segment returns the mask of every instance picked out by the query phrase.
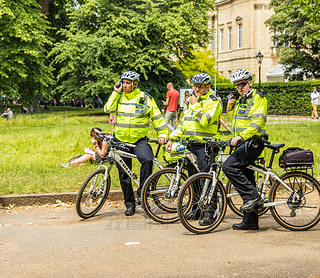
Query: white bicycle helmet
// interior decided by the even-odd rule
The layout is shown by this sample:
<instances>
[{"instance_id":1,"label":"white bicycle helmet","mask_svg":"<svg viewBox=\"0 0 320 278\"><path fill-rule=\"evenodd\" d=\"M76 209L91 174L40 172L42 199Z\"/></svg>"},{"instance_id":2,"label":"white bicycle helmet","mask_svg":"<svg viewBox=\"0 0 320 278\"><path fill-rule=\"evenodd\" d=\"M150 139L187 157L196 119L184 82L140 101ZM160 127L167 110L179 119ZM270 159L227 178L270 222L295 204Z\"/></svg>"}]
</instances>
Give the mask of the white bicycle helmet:
<instances>
[{"instance_id":1,"label":"white bicycle helmet","mask_svg":"<svg viewBox=\"0 0 320 278\"><path fill-rule=\"evenodd\" d=\"M126 71L128 72L124 72L121 77L121 80L126 79L133 81L139 81L140 76L141 75L137 73L132 71Z\"/></svg>"},{"instance_id":2,"label":"white bicycle helmet","mask_svg":"<svg viewBox=\"0 0 320 278\"><path fill-rule=\"evenodd\" d=\"M230 79L233 83L244 80L252 79L252 76L250 72L246 69L240 69L236 71L232 74L232 75Z\"/></svg>"},{"instance_id":3,"label":"white bicycle helmet","mask_svg":"<svg viewBox=\"0 0 320 278\"><path fill-rule=\"evenodd\" d=\"M203 84L207 85L211 83L211 77L207 74L203 73L199 73L199 74L194 75L192 78L191 82L194 84Z\"/></svg>"}]
</instances>

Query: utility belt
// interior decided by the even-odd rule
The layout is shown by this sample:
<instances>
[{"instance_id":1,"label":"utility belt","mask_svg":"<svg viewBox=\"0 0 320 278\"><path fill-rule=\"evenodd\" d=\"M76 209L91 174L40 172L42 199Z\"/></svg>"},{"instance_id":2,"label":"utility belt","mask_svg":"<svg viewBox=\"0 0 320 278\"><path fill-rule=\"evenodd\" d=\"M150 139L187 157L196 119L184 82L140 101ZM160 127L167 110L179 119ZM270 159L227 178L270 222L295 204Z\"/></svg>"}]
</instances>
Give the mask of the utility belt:
<instances>
[{"instance_id":1,"label":"utility belt","mask_svg":"<svg viewBox=\"0 0 320 278\"><path fill-rule=\"evenodd\" d=\"M244 141L239 142L236 147L237 148L243 145L244 143L245 149L245 153L248 153L249 148L250 149L254 149L259 148L257 147L263 148L264 144L268 139L268 135L266 134L262 134L264 135L255 135L252 137Z\"/></svg>"}]
</instances>

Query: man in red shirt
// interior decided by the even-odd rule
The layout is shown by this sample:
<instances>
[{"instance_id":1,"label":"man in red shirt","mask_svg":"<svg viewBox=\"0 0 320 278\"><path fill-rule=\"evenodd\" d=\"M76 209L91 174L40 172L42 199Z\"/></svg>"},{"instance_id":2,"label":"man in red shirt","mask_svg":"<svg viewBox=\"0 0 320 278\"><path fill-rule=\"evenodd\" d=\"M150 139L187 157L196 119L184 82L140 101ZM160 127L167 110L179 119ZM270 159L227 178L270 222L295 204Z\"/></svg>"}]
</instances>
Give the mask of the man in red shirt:
<instances>
[{"instance_id":1,"label":"man in red shirt","mask_svg":"<svg viewBox=\"0 0 320 278\"><path fill-rule=\"evenodd\" d=\"M166 95L166 101L162 101L164 106L167 106L165 117L165 121L167 124L169 130L171 131L175 130L176 126L177 110L179 103L180 99L180 95L178 91L174 89L174 87L172 83L171 82L167 84L167 87L168 91Z\"/></svg>"}]
</instances>

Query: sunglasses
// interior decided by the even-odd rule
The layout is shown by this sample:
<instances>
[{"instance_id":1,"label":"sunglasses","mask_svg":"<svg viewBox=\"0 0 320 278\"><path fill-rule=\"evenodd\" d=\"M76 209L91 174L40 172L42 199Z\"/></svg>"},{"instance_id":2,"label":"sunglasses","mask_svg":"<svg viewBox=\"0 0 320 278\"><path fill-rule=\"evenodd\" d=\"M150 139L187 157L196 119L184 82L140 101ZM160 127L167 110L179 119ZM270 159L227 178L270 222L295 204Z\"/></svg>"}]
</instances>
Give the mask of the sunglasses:
<instances>
[{"instance_id":1,"label":"sunglasses","mask_svg":"<svg viewBox=\"0 0 320 278\"><path fill-rule=\"evenodd\" d=\"M242 82L238 84L235 84L237 88L243 88L249 83L247 82Z\"/></svg>"}]
</instances>

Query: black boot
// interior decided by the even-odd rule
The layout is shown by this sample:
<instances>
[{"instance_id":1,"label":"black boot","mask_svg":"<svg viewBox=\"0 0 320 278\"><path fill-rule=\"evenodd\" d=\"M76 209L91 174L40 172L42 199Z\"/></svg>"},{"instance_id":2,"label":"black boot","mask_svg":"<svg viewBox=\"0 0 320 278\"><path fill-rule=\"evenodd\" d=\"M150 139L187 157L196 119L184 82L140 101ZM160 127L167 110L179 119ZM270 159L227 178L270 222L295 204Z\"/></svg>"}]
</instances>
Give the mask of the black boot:
<instances>
[{"instance_id":1,"label":"black boot","mask_svg":"<svg viewBox=\"0 0 320 278\"><path fill-rule=\"evenodd\" d=\"M231 227L235 230L259 230L258 221L258 214L255 212L244 212L244 214L242 222L238 224L235 224Z\"/></svg>"}]
</instances>

